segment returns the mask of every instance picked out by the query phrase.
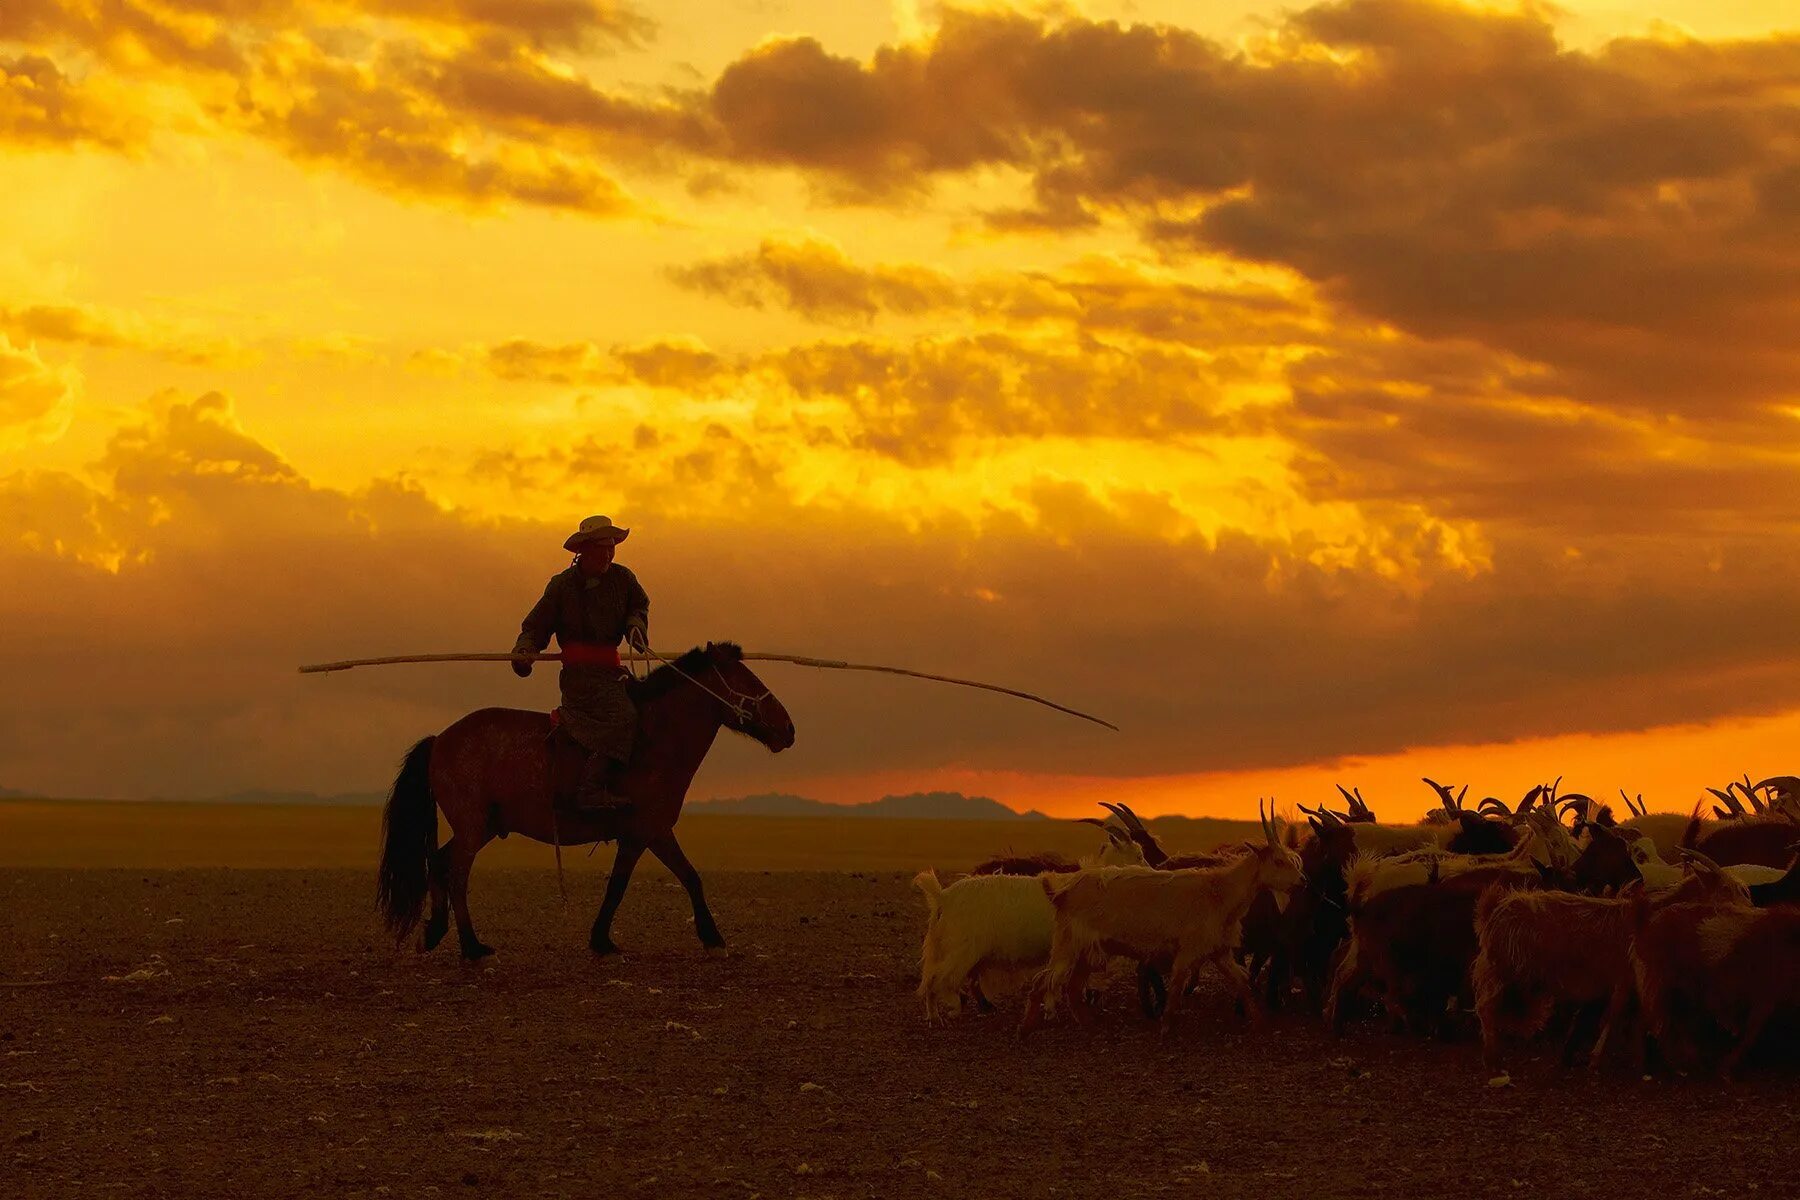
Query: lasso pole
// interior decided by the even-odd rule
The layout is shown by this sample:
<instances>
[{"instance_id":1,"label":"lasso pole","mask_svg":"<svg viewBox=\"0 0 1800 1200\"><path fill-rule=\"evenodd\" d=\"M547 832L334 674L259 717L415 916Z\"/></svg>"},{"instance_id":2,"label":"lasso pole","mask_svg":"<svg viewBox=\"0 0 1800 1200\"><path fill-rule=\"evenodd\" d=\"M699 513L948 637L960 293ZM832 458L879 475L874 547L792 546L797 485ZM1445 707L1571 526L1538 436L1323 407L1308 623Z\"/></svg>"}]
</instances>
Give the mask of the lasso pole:
<instances>
[{"instance_id":1,"label":"lasso pole","mask_svg":"<svg viewBox=\"0 0 1800 1200\"><path fill-rule=\"evenodd\" d=\"M885 673L989 691L1029 701L1116 731L1119 727L1106 720L1026 691L989 683L885 665L853 663L841 660L759 652L744 652L743 660L777 662L823 669ZM336 672L360 667L420 663L463 662L512 662L561 661L563 655L552 653L445 653L434 654L389 656L304 665L298 669L303 674ZM664 654L627 652L619 655L621 662L664 661Z\"/></svg>"}]
</instances>

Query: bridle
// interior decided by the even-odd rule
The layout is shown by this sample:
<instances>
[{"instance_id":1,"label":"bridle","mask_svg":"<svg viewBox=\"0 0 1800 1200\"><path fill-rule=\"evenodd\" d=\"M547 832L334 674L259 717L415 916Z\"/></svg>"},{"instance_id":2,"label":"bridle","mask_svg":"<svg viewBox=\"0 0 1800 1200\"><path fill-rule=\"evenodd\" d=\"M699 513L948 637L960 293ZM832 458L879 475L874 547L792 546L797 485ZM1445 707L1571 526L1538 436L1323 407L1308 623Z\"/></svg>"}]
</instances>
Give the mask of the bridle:
<instances>
[{"instance_id":1,"label":"bridle","mask_svg":"<svg viewBox=\"0 0 1800 1200\"><path fill-rule=\"evenodd\" d=\"M759 694L738 691L727 683L716 662L711 663L721 688L730 695L730 699L716 691L682 669L673 661L647 648L645 652L724 705L731 715L730 726L742 732L749 733L763 727L758 714L762 703L772 695L772 689L767 688Z\"/></svg>"}]
</instances>

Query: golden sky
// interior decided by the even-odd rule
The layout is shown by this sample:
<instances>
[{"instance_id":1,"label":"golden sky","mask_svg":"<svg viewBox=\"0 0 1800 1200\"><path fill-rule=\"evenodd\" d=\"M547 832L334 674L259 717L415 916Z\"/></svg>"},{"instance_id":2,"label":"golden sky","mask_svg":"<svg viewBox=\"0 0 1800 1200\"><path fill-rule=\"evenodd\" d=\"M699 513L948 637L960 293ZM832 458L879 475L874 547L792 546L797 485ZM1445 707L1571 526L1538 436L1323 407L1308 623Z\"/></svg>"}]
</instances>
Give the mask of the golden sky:
<instances>
[{"instance_id":1,"label":"golden sky","mask_svg":"<svg viewBox=\"0 0 1800 1200\"><path fill-rule=\"evenodd\" d=\"M4 0L0 13L0 786L102 796L379 788L405 745L481 704L551 705L554 679L457 666L299 679L298 662L379 653L506 647L579 517L602 511L637 530L620 555L648 585L659 646L733 637L752 648L905 664L1037 689L1122 724L1117 737L1010 701L898 681L765 669L801 731L788 754L721 742L696 794L785 789L840 800L948 786L1062 813L1116 797L1155 811L1243 813L1260 794L1311 802L1342 778L1400 817L1425 807L1424 773L1510 796L1543 777L1684 809L1707 781L1795 771L1800 645L1800 23L1787 0L1674 0L1517 6L1383 0L1320 3L845 4L839 0Z\"/></svg>"}]
</instances>

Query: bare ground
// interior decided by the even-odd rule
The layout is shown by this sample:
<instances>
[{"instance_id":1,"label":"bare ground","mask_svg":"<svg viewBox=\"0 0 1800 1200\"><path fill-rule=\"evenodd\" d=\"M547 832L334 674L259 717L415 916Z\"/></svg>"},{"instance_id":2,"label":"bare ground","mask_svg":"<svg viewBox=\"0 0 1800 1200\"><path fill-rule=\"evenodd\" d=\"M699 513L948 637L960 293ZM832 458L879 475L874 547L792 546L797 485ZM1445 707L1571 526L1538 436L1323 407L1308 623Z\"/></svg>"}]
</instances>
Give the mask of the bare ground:
<instances>
[{"instance_id":1,"label":"bare ground","mask_svg":"<svg viewBox=\"0 0 1800 1200\"><path fill-rule=\"evenodd\" d=\"M1364 1029L1338 1043L1302 1016L1282 1016L1263 1034L1244 1029L1218 993L1200 996L1169 1039L1133 1016L1122 985L1097 1030L1053 1026L1021 1044L1010 1012L927 1029L912 994L923 915L904 874L709 872L706 883L733 953L708 958L693 939L685 897L664 874L641 871L615 928L627 955L595 962L584 948L602 877L580 872L565 915L547 870L478 870L473 894L479 931L501 954L481 966L393 950L375 926L367 871L0 871L0 1126L0 1196L914 1196L1793 1196L1800 1184L1794 1075L1764 1068L1736 1086L1558 1070L1542 1052L1518 1061L1510 1088L1489 1088L1472 1045L1440 1045Z\"/></svg>"}]
</instances>

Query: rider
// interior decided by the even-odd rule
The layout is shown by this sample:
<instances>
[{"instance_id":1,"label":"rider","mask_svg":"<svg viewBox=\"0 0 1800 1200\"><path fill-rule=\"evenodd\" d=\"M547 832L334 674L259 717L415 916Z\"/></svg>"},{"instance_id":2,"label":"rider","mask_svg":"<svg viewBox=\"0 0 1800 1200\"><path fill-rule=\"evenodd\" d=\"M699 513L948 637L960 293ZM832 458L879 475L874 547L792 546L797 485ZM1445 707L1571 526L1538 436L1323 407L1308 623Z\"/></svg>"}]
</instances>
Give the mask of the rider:
<instances>
[{"instance_id":1,"label":"rider","mask_svg":"<svg viewBox=\"0 0 1800 1200\"><path fill-rule=\"evenodd\" d=\"M541 653L554 634L562 651L560 727L589 752L573 804L579 809L598 810L622 807L630 802L614 790L631 751L638 715L627 690L628 673L622 668L617 647L622 636L634 651L648 649L648 597L632 571L614 562L615 547L630 534L605 516L591 516L563 544L577 555L569 567L550 578L542 597L524 619L513 653ZM532 662L518 661L512 667L520 677L530 676Z\"/></svg>"}]
</instances>

